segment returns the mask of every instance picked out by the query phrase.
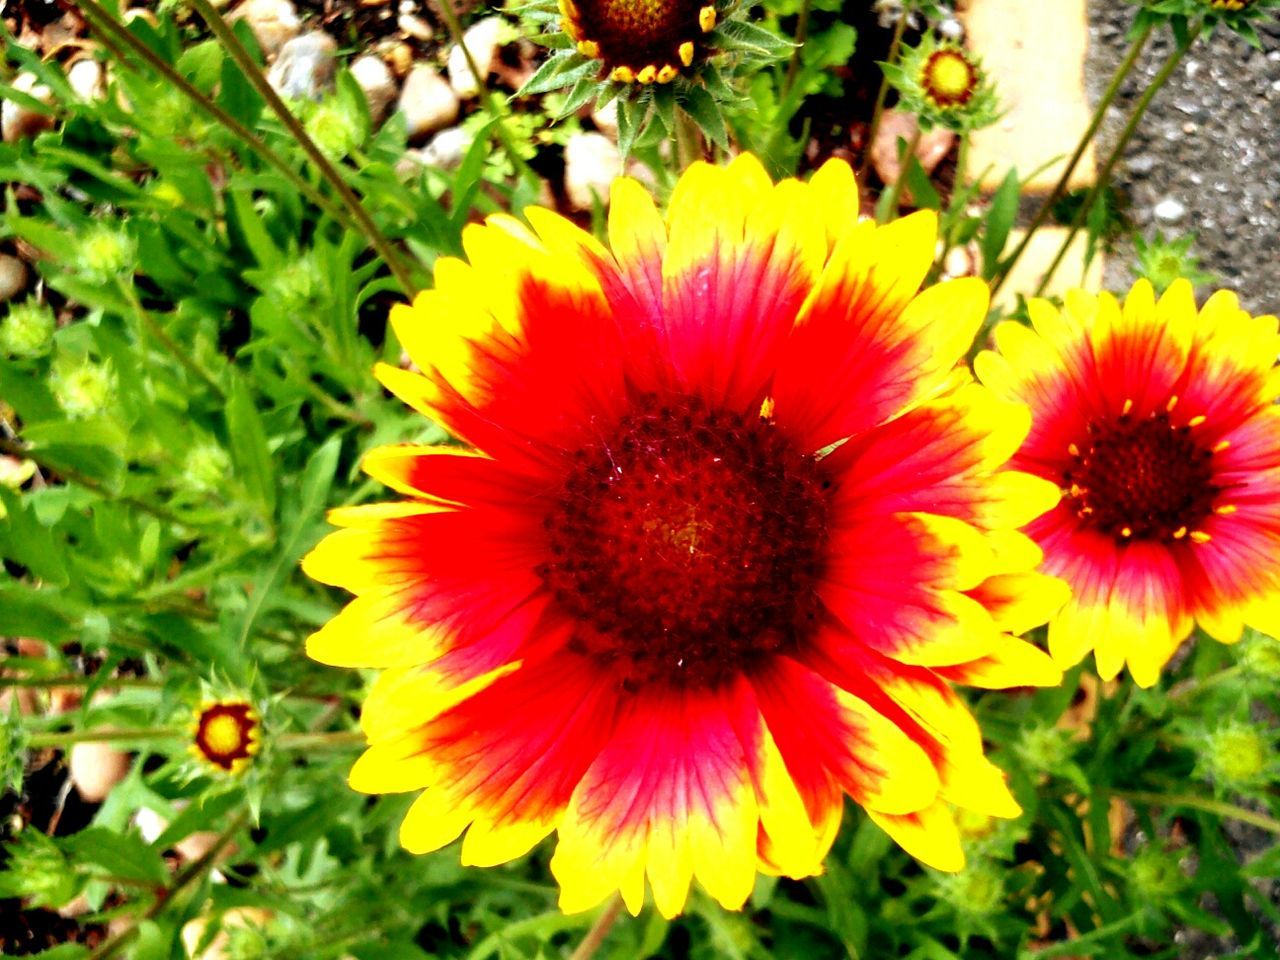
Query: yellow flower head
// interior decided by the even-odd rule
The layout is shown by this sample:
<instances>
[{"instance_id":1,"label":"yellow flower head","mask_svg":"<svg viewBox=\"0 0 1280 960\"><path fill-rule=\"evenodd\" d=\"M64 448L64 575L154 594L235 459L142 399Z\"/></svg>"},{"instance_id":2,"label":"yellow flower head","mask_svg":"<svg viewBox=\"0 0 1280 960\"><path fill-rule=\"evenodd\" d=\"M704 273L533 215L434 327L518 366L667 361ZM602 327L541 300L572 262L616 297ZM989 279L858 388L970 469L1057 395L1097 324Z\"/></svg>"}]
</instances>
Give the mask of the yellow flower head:
<instances>
[{"instance_id":1,"label":"yellow flower head","mask_svg":"<svg viewBox=\"0 0 1280 960\"><path fill-rule=\"evenodd\" d=\"M261 717L255 708L247 701L235 699L205 701L197 712L191 727L192 741L189 751L204 763L224 773L237 774L245 769L260 749L261 733Z\"/></svg>"},{"instance_id":2,"label":"yellow flower head","mask_svg":"<svg viewBox=\"0 0 1280 960\"><path fill-rule=\"evenodd\" d=\"M716 3L703 0L559 0L563 29L576 43L578 49L585 57L602 60L612 80L625 83L669 83L682 69L690 67L703 36L715 28L717 21Z\"/></svg>"}]
</instances>

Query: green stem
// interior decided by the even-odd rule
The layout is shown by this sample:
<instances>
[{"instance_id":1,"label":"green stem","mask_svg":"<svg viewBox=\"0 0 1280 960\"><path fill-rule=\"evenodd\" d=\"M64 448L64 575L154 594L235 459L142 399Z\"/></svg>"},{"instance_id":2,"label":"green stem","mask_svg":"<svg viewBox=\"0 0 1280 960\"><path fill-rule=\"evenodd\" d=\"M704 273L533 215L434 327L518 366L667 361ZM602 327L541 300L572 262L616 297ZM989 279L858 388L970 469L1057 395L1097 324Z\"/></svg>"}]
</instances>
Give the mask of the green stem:
<instances>
[{"instance_id":1,"label":"green stem","mask_svg":"<svg viewBox=\"0 0 1280 960\"><path fill-rule=\"evenodd\" d=\"M1181 794L1176 795L1144 791L1114 790L1113 795L1132 802L1156 806L1182 807L1194 809L1243 822L1280 835L1280 820L1236 805L1210 798Z\"/></svg>"},{"instance_id":2,"label":"green stem","mask_svg":"<svg viewBox=\"0 0 1280 960\"><path fill-rule=\"evenodd\" d=\"M695 121L681 109L676 114L676 149L675 154L678 167L677 174L686 169L693 163L704 158L705 146L702 134Z\"/></svg>"},{"instance_id":3,"label":"green stem","mask_svg":"<svg viewBox=\"0 0 1280 960\"><path fill-rule=\"evenodd\" d=\"M315 165L317 169L338 195L365 238L382 259L406 295L411 295L418 289L406 264L370 216L358 197L340 173L314 142L298 119L281 99L225 20L208 0L187 0L204 20L223 48L241 70L245 77Z\"/></svg>"},{"instance_id":4,"label":"green stem","mask_svg":"<svg viewBox=\"0 0 1280 960\"><path fill-rule=\"evenodd\" d=\"M111 729L89 729L58 732L32 733L27 737L26 742L31 749L59 748L79 743L102 743L128 741L144 741L168 739L181 735L182 731L176 728L145 728L123 729L109 728Z\"/></svg>"},{"instance_id":5,"label":"green stem","mask_svg":"<svg viewBox=\"0 0 1280 960\"><path fill-rule=\"evenodd\" d=\"M451 0L442 0L432 8L439 12L444 20L453 40L461 50L468 67L476 81L479 100L486 114L493 119L498 137L519 175L536 181L538 177L516 147L515 141L506 124L505 113L498 109L487 83L487 76L482 76L472 55L464 40L464 33Z\"/></svg>"},{"instance_id":6,"label":"green stem","mask_svg":"<svg viewBox=\"0 0 1280 960\"><path fill-rule=\"evenodd\" d=\"M325 213L345 228L355 232L357 227L344 211L299 174L260 138L187 80L126 28L113 18L108 11L95 0L74 0L109 49L113 41L123 45L141 59L217 123L229 131ZM118 62L129 65L122 55Z\"/></svg>"},{"instance_id":7,"label":"green stem","mask_svg":"<svg viewBox=\"0 0 1280 960\"><path fill-rule=\"evenodd\" d=\"M272 738L274 745L284 749L308 749L318 747L342 748L354 745L364 745L367 739L363 731L341 731L306 733L284 733Z\"/></svg>"},{"instance_id":8,"label":"green stem","mask_svg":"<svg viewBox=\"0 0 1280 960\"><path fill-rule=\"evenodd\" d=\"M65 482L77 485L105 499L124 504L173 525L191 527L192 523L164 508L130 497L116 495L98 481L67 466L50 461L16 441L0 435L0 454L33 461L42 471L59 475Z\"/></svg>"},{"instance_id":9,"label":"green stem","mask_svg":"<svg viewBox=\"0 0 1280 960\"><path fill-rule=\"evenodd\" d=\"M593 957L607 936L620 914L623 902L619 896L615 895L594 922L580 943L570 956L569 960L588 960Z\"/></svg>"},{"instance_id":10,"label":"green stem","mask_svg":"<svg viewBox=\"0 0 1280 960\"><path fill-rule=\"evenodd\" d=\"M1127 932L1136 926L1142 918L1140 914L1134 914L1122 919L1109 923L1073 937L1069 940L1057 943L1021 954L1029 960L1069 955L1080 955L1083 948L1090 944Z\"/></svg>"},{"instance_id":11,"label":"green stem","mask_svg":"<svg viewBox=\"0 0 1280 960\"><path fill-rule=\"evenodd\" d=\"M181 366L203 383L214 395L220 403L226 403L226 394L212 376L175 342L142 304L132 283L122 275L117 281L117 286L142 326L146 329Z\"/></svg>"},{"instance_id":12,"label":"green stem","mask_svg":"<svg viewBox=\"0 0 1280 960\"><path fill-rule=\"evenodd\" d=\"M188 865L176 875L172 884L160 894L152 905L133 924L106 940L89 955L88 960L106 960L115 956L132 942L139 933L139 923L153 919L161 913L175 895L200 878L212 867L225 848L230 845L236 835L249 821L249 812L241 812L203 855Z\"/></svg>"},{"instance_id":13,"label":"green stem","mask_svg":"<svg viewBox=\"0 0 1280 960\"><path fill-rule=\"evenodd\" d=\"M1125 58L1114 73L1074 151L1056 184L1039 206L1020 243L1002 266L991 287L993 301L1008 276L1029 245L1033 235L1048 219L1054 207L1065 192L1072 176L1103 120L1107 110L1118 94L1125 80L1129 76L1146 46L1154 25L1150 23L1131 44Z\"/></svg>"},{"instance_id":14,"label":"green stem","mask_svg":"<svg viewBox=\"0 0 1280 960\"><path fill-rule=\"evenodd\" d=\"M1180 682L1169 689L1166 698L1172 700L1180 699L1185 696L1197 694L1213 688L1227 681L1233 681L1243 673L1243 667L1238 664L1218 671L1202 679L1194 677L1189 678Z\"/></svg>"},{"instance_id":15,"label":"green stem","mask_svg":"<svg viewBox=\"0 0 1280 960\"><path fill-rule=\"evenodd\" d=\"M1041 280L1034 295L1041 296L1069 250L1075 238L1086 221L1090 211L1110 182L1110 177L1136 132L1151 102L1176 69L1200 33L1204 23L1200 23L1176 49L1144 91L1134 108L1118 140L1088 194L1073 218L1068 234Z\"/></svg>"},{"instance_id":16,"label":"green stem","mask_svg":"<svg viewBox=\"0 0 1280 960\"><path fill-rule=\"evenodd\" d=\"M159 679L132 677L112 677L103 679L92 675L61 675L48 677L32 676L0 676L0 689L8 687L43 689L56 689L66 687L88 686L96 682L106 687L158 688L164 685Z\"/></svg>"},{"instance_id":17,"label":"green stem","mask_svg":"<svg viewBox=\"0 0 1280 960\"><path fill-rule=\"evenodd\" d=\"M887 75L884 75L879 87L868 134L858 172L858 178L861 182L869 167L871 150L880 129L890 84ZM906 16L904 11L897 22L885 62L892 65L897 63L906 26Z\"/></svg>"},{"instance_id":18,"label":"green stem","mask_svg":"<svg viewBox=\"0 0 1280 960\"><path fill-rule=\"evenodd\" d=\"M899 174L889 188L886 196L882 205L882 223L892 220L898 215L902 188L910 165L914 160L922 135L921 129L918 124L901 157Z\"/></svg>"},{"instance_id":19,"label":"green stem","mask_svg":"<svg viewBox=\"0 0 1280 960\"><path fill-rule=\"evenodd\" d=\"M790 59L782 88L780 100L785 99L795 83L799 71L803 47L807 39L811 13L812 0L803 0L798 15L794 39L794 48Z\"/></svg>"}]
</instances>

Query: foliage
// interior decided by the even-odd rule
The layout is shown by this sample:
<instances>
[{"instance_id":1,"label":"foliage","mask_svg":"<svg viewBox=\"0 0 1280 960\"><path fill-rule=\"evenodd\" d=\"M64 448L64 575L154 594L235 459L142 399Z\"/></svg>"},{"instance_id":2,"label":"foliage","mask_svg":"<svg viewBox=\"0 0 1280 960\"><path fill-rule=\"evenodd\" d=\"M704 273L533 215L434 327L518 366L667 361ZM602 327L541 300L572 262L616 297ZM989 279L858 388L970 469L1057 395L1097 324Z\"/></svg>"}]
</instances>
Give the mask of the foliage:
<instances>
[{"instance_id":1,"label":"foliage","mask_svg":"<svg viewBox=\"0 0 1280 960\"><path fill-rule=\"evenodd\" d=\"M28 910L64 908L83 896L84 924L122 920L125 954L138 960L184 956L183 937L231 932L229 956L285 958L552 957L565 952L597 918L558 912L544 845L527 858L486 872L459 867L456 850L412 858L395 837L409 797L364 798L346 788L346 773L361 744L355 716L366 682L306 660L302 640L335 613L342 599L302 577L297 562L326 530L325 509L370 500L377 488L358 471L361 452L386 441L447 442L444 432L384 397L368 372L376 359L399 360L386 311L404 295L362 231L332 215L136 57L111 57L114 87L105 99L77 98L59 67L8 41L6 59L54 92L55 128L0 147L0 178L9 183L1 237L36 253L43 286L0 320L0 450L8 458L0 487L3 633L45 642L45 654L7 657L0 757L13 802L87 730L134 752L128 773L80 830L49 835L30 823L6 842L0 894ZM1014 822L965 824L972 867L952 877L919 866L851 805L824 874L808 882L761 879L744 914L728 914L700 894L674 923L647 912L610 930L603 956L762 958L806 955L927 959L1180 956L1172 931L1193 927L1225 940L1238 957L1274 958L1280 910L1265 884L1280 873L1280 797L1273 725L1280 710L1280 642L1254 634L1233 649L1200 642L1154 690L1100 683L1078 668L1060 689L976 695L976 711L1026 813ZM743 74L706 68L696 83L648 88L623 102L621 144L661 170L679 105L713 145L736 139L784 173L802 165L806 97L841 93L832 69L856 56L857 32L836 17L820 18L801 48L784 39L798 14L836 14L835 0L770 0L761 19L722 29L722 47L756 57ZM401 124L374 125L356 85L343 73L332 99L300 107L301 119L388 238L413 256L421 284L437 256L460 253L462 228L475 217L532 203L537 187L498 146L501 117L473 115L474 143L456 171L396 172L407 151ZM221 46L161 15L156 26L136 17L130 32L336 204L338 200ZM934 279L951 249L975 246L983 279L1005 276L1022 181L1014 170L985 202L974 183L941 190L913 160L905 175L918 207L939 210L942 241ZM261 706L265 747L242 776L196 766L187 752L191 714L211 692L241 694ZM577 130L540 123L624 92L597 88L594 62L562 51L525 86L525 97L567 84L565 96L507 120L525 159ZM1157 238L1138 247L1147 276L1197 275L1189 243ZM211 833L235 844L172 869L164 856ZM1109 233L1106 202L1086 213L1093 241ZM59 960L103 955L69 943L44 955ZM60 714L52 705L70 689L80 705ZM17 694L29 689L39 710L23 714ZM31 101L7 82L4 97Z\"/></svg>"}]
</instances>

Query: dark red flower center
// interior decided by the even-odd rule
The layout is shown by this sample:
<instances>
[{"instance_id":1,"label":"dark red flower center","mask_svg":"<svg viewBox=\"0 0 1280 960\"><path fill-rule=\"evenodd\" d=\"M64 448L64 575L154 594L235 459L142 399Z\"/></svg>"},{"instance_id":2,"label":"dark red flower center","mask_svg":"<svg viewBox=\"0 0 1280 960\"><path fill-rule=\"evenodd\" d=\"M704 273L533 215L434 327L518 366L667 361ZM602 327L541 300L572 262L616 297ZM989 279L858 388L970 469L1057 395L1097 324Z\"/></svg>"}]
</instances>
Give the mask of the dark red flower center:
<instances>
[{"instance_id":1,"label":"dark red flower center","mask_svg":"<svg viewBox=\"0 0 1280 960\"><path fill-rule=\"evenodd\" d=\"M645 398L601 441L578 452L557 504L545 520L553 559L541 572L563 607L581 621L573 647L617 668L629 688L652 682L707 686L723 681L769 653L789 648L810 628L818 610L816 586L825 553L828 483L814 458L797 452L767 419L708 409L699 400Z\"/></svg>"},{"instance_id":2,"label":"dark red flower center","mask_svg":"<svg viewBox=\"0 0 1280 960\"><path fill-rule=\"evenodd\" d=\"M1129 539L1171 541L1193 534L1212 511L1218 488L1213 485L1212 451L1198 440L1191 425L1172 423L1169 414L1163 411L1139 420L1126 415L1107 421L1089 423L1087 442L1071 445L1072 464L1064 473L1068 503L1073 505L1078 515L1088 525L1123 542Z\"/></svg>"},{"instance_id":3,"label":"dark red flower center","mask_svg":"<svg viewBox=\"0 0 1280 960\"><path fill-rule=\"evenodd\" d=\"M576 13L575 29L582 39L597 44L599 57L608 67L627 66L637 73L647 66L680 65L682 44L698 42L703 33L699 20L701 9L712 0L575 0L571 8Z\"/></svg>"},{"instance_id":4,"label":"dark red flower center","mask_svg":"<svg viewBox=\"0 0 1280 960\"><path fill-rule=\"evenodd\" d=\"M971 99L978 85L979 77L976 69L963 53L956 49L945 47L931 54L926 62L922 72L921 82L927 97L942 108L964 105Z\"/></svg>"},{"instance_id":5,"label":"dark red flower center","mask_svg":"<svg viewBox=\"0 0 1280 960\"><path fill-rule=\"evenodd\" d=\"M195 736L195 745L202 757L210 763L228 771L233 769L237 761L246 759L255 753L254 735L258 722L256 711L247 703L220 703L212 704L201 711L197 721Z\"/></svg>"}]
</instances>

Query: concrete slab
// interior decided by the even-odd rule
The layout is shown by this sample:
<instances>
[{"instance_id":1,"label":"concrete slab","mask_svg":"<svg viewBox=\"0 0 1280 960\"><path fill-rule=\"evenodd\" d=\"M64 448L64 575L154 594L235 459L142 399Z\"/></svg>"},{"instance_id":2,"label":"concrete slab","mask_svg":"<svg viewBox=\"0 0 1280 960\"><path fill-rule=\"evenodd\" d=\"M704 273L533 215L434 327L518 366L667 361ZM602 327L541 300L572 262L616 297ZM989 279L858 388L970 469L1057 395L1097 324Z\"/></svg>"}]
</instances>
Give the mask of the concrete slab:
<instances>
[{"instance_id":1,"label":"concrete slab","mask_svg":"<svg viewBox=\"0 0 1280 960\"><path fill-rule=\"evenodd\" d=\"M1066 237L1069 230L1062 227L1043 227L1036 233L996 298L996 304L1009 311L1016 305L1018 293L1031 297ZM1061 296L1068 288L1080 287L1095 292L1103 289L1104 257L1100 252L1086 270L1084 262L1087 237L1083 230L1076 237L1046 290L1045 296ZM1007 248L1013 250L1026 234L1024 230L1016 229L1011 232Z\"/></svg>"},{"instance_id":2,"label":"concrete slab","mask_svg":"<svg viewBox=\"0 0 1280 960\"><path fill-rule=\"evenodd\" d=\"M1086 94L1084 65L1088 44L1087 0L962 0L957 11L967 30L968 46L978 55L997 86L1005 114L993 127L972 134L968 166L969 177L977 178L990 168L982 182L983 189L994 190L1012 166L1024 177L1056 157L1062 157L1026 184L1023 192L1046 193L1051 190L1089 122L1092 111ZM1072 189L1093 184L1096 172L1092 145L1072 177Z\"/></svg>"}]
</instances>

